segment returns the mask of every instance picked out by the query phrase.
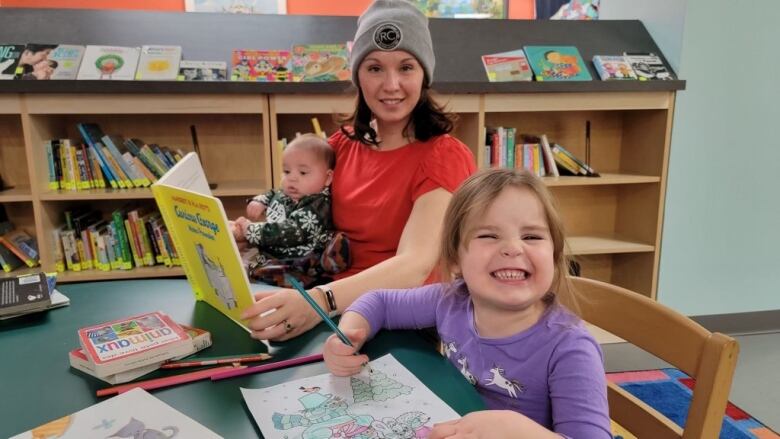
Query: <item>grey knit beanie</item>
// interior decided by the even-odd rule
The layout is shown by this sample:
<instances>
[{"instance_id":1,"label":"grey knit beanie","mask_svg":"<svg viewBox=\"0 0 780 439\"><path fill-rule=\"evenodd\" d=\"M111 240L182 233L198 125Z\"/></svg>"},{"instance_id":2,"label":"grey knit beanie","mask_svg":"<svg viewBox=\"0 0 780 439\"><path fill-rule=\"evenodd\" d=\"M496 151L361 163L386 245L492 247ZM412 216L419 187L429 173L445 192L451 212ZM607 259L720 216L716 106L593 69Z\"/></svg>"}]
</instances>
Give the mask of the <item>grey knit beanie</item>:
<instances>
[{"instance_id":1,"label":"grey knit beanie","mask_svg":"<svg viewBox=\"0 0 780 439\"><path fill-rule=\"evenodd\" d=\"M354 38L350 59L353 83L358 84L358 68L363 59L370 53L376 50L390 51L403 50L414 55L423 68L426 75L427 85L432 83L435 64L435 58L427 18L417 7L407 0L375 0L358 19L358 28Z\"/></svg>"}]
</instances>

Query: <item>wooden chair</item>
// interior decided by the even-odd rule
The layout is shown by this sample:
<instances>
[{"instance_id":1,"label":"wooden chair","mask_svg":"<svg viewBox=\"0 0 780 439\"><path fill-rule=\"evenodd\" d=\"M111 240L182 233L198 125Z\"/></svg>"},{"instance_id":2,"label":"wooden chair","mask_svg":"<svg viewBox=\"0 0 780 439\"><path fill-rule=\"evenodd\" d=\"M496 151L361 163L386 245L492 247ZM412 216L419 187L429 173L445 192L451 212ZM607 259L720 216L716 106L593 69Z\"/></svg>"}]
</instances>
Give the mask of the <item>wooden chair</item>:
<instances>
[{"instance_id":1,"label":"wooden chair","mask_svg":"<svg viewBox=\"0 0 780 439\"><path fill-rule=\"evenodd\" d=\"M735 339L720 333L712 333L689 318L663 305L635 292L606 283L585 278L571 277L581 317L586 321L617 336L658 357L694 378L696 382L684 430L654 409L615 384L608 383L608 398L611 418L639 438L663 439L670 438L717 438L720 432L739 349Z\"/></svg>"}]
</instances>

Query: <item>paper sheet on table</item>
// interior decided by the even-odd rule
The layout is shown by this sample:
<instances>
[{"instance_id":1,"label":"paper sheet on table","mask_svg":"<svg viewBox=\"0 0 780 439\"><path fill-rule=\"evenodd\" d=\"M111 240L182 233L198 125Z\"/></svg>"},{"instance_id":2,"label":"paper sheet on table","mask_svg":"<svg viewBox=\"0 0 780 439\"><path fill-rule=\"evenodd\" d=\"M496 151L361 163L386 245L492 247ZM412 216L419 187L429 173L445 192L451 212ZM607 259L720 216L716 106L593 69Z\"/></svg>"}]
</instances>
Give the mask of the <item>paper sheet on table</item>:
<instances>
[{"instance_id":1,"label":"paper sheet on table","mask_svg":"<svg viewBox=\"0 0 780 439\"><path fill-rule=\"evenodd\" d=\"M269 439L352 437L403 438L426 438L435 423L458 418L458 414L434 394L408 370L389 354L370 362L373 373L365 369L360 374L350 377L337 377L329 373L301 379L262 389L241 389L245 400L264 436Z\"/></svg>"}]
</instances>

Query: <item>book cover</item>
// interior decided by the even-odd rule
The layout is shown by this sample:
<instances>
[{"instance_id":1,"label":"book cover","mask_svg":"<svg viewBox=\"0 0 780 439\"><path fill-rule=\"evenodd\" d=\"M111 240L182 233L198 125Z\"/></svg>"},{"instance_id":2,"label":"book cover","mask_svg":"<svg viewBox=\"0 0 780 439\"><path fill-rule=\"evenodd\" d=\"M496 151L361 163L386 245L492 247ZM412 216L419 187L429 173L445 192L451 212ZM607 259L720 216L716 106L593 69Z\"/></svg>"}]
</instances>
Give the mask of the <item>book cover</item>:
<instances>
[{"instance_id":1,"label":"book cover","mask_svg":"<svg viewBox=\"0 0 780 439\"><path fill-rule=\"evenodd\" d=\"M348 61L348 55L346 44L302 44L293 46L291 63L293 80L307 82L340 81L348 81L351 77L351 72Z\"/></svg>"},{"instance_id":2,"label":"book cover","mask_svg":"<svg viewBox=\"0 0 780 439\"><path fill-rule=\"evenodd\" d=\"M35 239L22 230L16 229L9 232L4 235L0 236L0 245L3 245L25 263L29 267L34 267L38 265L39 257L37 243Z\"/></svg>"},{"instance_id":3,"label":"book cover","mask_svg":"<svg viewBox=\"0 0 780 439\"><path fill-rule=\"evenodd\" d=\"M171 236L183 268L197 300L203 300L246 329L246 323L240 319L241 312L254 303L246 271L241 262L236 243L229 228L224 209L220 200L212 196L197 154L189 153L151 187L153 194L165 224Z\"/></svg>"},{"instance_id":4,"label":"book cover","mask_svg":"<svg viewBox=\"0 0 780 439\"><path fill-rule=\"evenodd\" d=\"M0 279L0 316L23 313L27 313L44 309L51 304L51 293L48 281L44 273L39 273L9 278Z\"/></svg>"},{"instance_id":5,"label":"book cover","mask_svg":"<svg viewBox=\"0 0 780 439\"><path fill-rule=\"evenodd\" d=\"M5 245L0 244L0 268L2 268L4 272L10 272L26 264L18 257L9 249Z\"/></svg>"},{"instance_id":6,"label":"book cover","mask_svg":"<svg viewBox=\"0 0 780 439\"><path fill-rule=\"evenodd\" d=\"M522 49L492 54L482 56L482 61L488 78L490 82L525 81L531 81L533 77L531 69L525 54Z\"/></svg>"},{"instance_id":7,"label":"book cover","mask_svg":"<svg viewBox=\"0 0 780 439\"><path fill-rule=\"evenodd\" d=\"M86 49L78 72L77 79L82 80L134 80L136 69L138 62L140 49L136 47L104 46L97 45L88 45Z\"/></svg>"},{"instance_id":8,"label":"book cover","mask_svg":"<svg viewBox=\"0 0 780 439\"><path fill-rule=\"evenodd\" d=\"M36 308L32 310L24 311L0 316L0 320L5 320L14 318L29 314L45 311L70 305L69 298L57 290L53 288L51 280L49 283L51 293L50 298L50 303L48 306L41 308ZM51 279L49 275L47 275L47 278Z\"/></svg>"},{"instance_id":9,"label":"book cover","mask_svg":"<svg viewBox=\"0 0 780 439\"><path fill-rule=\"evenodd\" d=\"M220 436L140 388L135 388L70 415L59 418L12 437L11 439L31 439L47 437L55 437L63 439L105 438L169 438L174 437L208 439L221 439Z\"/></svg>"},{"instance_id":10,"label":"book cover","mask_svg":"<svg viewBox=\"0 0 780 439\"><path fill-rule=\"evenodd\" d=\"M602 81L603 80L637 80L637 77L630 65L624 56L613 56L597 55L593 57L593 63Z\"/></svg>"},{"instance_id":11,"label":"book cover","mask_svg":"<svg viewBox=\"0 0 780 439\"><path fill-rule=\"evenodd\" d=\"M223 81L227 79L227 63L223 61L200 61L182 60L179 65L179 71L177 76L177 80L182 81Z\"/></svg>"},{"instance_id":12,"label":"book cover","mask_svg":"<svg viewBox=\"0 0 780 439\"><path fill-rule=\"evenodd\" d=\"M15 73L15 79L34 80L46 80L51 78L57 63L50 60L50 53L58 46L55 44L48 44L28 43L23 49L18 62Z\"/></svg>"},{"instance_id":13,"label":"book cover","mask_svg":"<svg viewBox=\"0 0 780 439\"><path fill-rule=\"evenodd\" d=\"M141 48L137 71L136 70L135 80L176 80L178 73L182 50L181 46L144 45Z\"/></svg>"},{"instance_id":14,"label":"book cover","mask_svg":"<svg viewBox=\"0 0 780 439\"><path fill-rule=\"evenodd\" d=\"M160 362L190 352L193 347L192 341L184 329L163 312L157 311L81 328L77 332L80 345L93 365L96 376L101 377Z\"/></svg>"},{"instance_id":15,"label":"book cover","mask_svg":"<svg viewBox=\"0 0 780 439\"><path fill-rule=\"evenodd\" d=\"M644 53L623 53L639 80L670 80L674 79L670 72L666 67L660 57L653 53L646 52Z\"/></svg>"},{"instance_id":16,"label":"book cover","mask_svg":"<svg viewBox=\"0 0 780 439\"><path fill-rule=\"evenodd\" d=\"M576 47L572 46L525 46L524 49L537 81L590 81L592 78L585 64Z\"/></svg>"},{"instance_id":17,"label":"book cover","mask_svg":"<svg viewBox=\"0 0 780 439\"><path fill-rule=\"evenodd\" d=\"M14 79L16 70L20 57L25 46L20 44L2 44L0 47L0 80L9 80Z\"/></svg>"},{"instance_id":18,"label":"book cover","mask_svg":"<svg viewBox=\"0 0 780 439\"><path fill-rule=\"evenodd\" d=\"M71 80L76 79L79 67L86 47L82 45L59 45L53 49L49 55L48 59L53 62L53 73L49 79L54 79Z\"/></svg>"},{"instance_id":19,"label":"book cover","mask_svg":"<svg viewBox=\"0 0 780 439\"><path fill-rule=\"evenodd\" d=\"M288 82L292 80L292 75L290 69L291 55L290 51L284 50L234 50L232 53L232 59L231 80L238 81L279 82Z\"/></svg>"}]
</instances>

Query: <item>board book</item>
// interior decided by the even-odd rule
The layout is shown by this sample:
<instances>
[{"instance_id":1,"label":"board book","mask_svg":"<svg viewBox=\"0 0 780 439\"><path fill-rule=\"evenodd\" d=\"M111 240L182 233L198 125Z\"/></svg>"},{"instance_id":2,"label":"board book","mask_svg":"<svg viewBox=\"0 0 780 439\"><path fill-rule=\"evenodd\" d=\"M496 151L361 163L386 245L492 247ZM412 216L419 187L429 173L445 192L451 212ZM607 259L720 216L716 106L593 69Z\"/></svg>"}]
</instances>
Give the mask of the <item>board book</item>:
<instances>
[{"instance_id":1,"label":"board book","mask_svg":"<svg viewBox=\"0 0 780 439\"><path fill-rule=\"evenodd\" d=\"M172 238L183 268L197 300L206 302L247 330L246 322L242 321L239 315L255 302L246 272L244 268L221 201L212 195L197 154L190 152L152 186L152 191L163 219Z\"/></svg>"},{"instance_id":2,"label":"board book","mask_svg":"<svg viewBox=\"0 0 780 439\"><path fill-rule=\"evenodd\" d=\"M537 81L590 81L592 78L577 48L573 46L525 46L524 49Z\"/></svg>"},{"instance_id":3,"label":"board book","mask_svg":"<svg viewBox=\"0 0 780 439\"><path fill-rule=\"evenodd\" d=\"M482 61L488 78L490 82L525 81L531 81L533 77L531 69L525 54L522 49L492 54L482 56Z\"/></svg>"},{"instance_id":4,"label":"board book","mask_svg":"<svg viewBox=\"0 0 780 439\"><path fill-rule=\"evenodd\" d=\"M93 364L96 377L102 377L160 362L189 353L194 349L192 340L184 329L163 312L156 311L78 329L78 340L88 359Z\"/></svg>"},{"instance_id":5,"label":"board book","mask_svg":"<svg viewBox=\"0 0 780 439\"><path fill-rule=\"evenodd\" d=\"M77 76L77 80L134 80L139 57L140 47L134 47L108 46L94 45L87 45Z\"/></svg>"},{"instance_id":6,"label":"board book","mask_svg":"<svg viewBox=\"0 0 780 439\"><path fill-rule=\"evenodd\" d=\"M181 60L182 46L143 45L141 48L138 66L135 77L136 80L175 80L178 74L179 66Z\"/></svg>"},{"instance_id":7,"label":"board book","mask_svg":"<svg viewBox=\"0 0 780 439\"><path fill-rule=\"evenodd\" d=\"M292 73L294 81L312 82L335 81L345 81L351 79L351 72L348 60L348 53L346 44L301 44L293 46L292 55Z\"/></svg>"}]
</instances>

